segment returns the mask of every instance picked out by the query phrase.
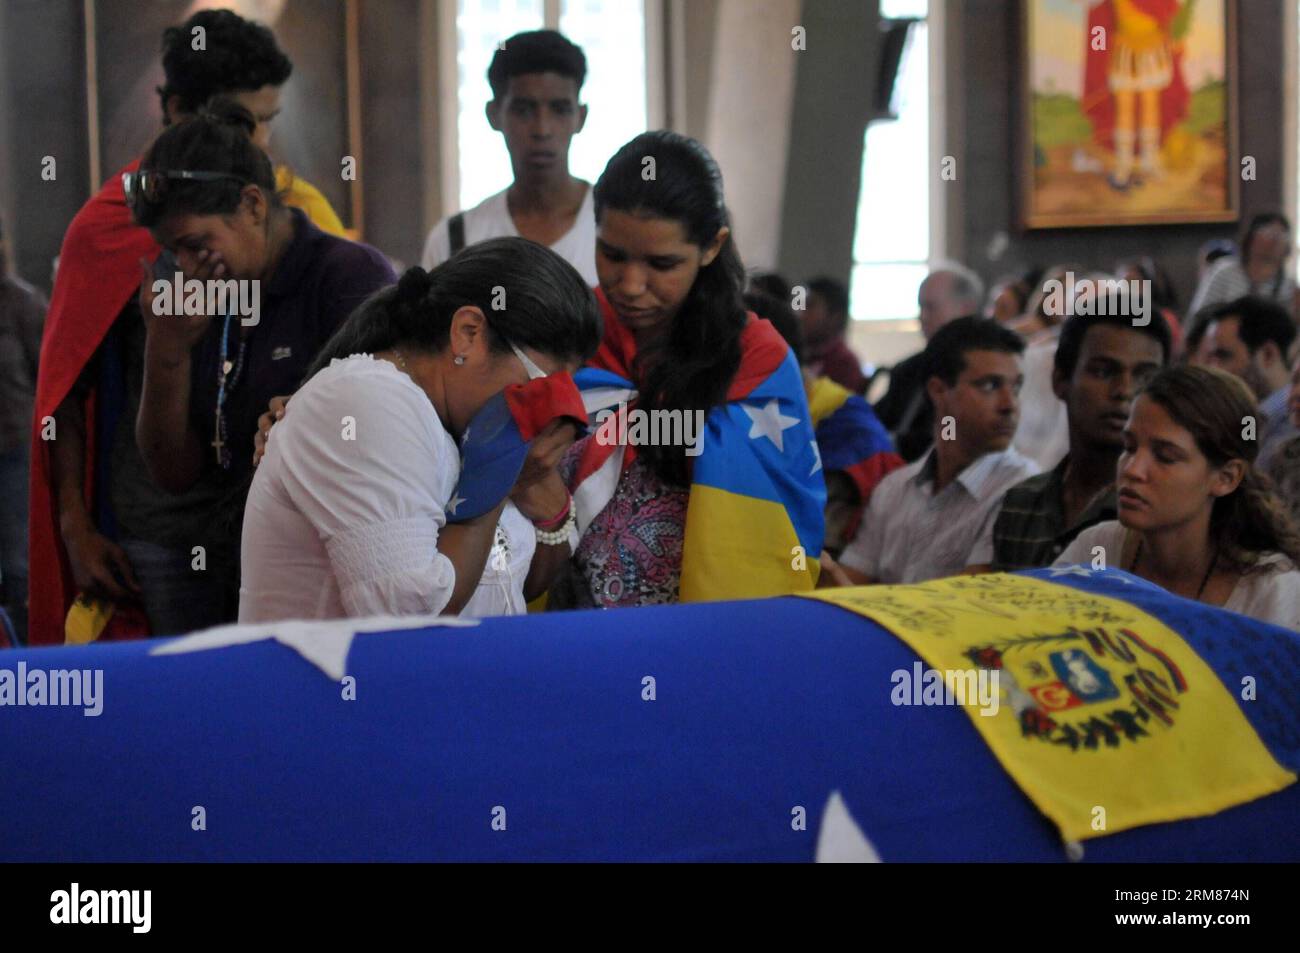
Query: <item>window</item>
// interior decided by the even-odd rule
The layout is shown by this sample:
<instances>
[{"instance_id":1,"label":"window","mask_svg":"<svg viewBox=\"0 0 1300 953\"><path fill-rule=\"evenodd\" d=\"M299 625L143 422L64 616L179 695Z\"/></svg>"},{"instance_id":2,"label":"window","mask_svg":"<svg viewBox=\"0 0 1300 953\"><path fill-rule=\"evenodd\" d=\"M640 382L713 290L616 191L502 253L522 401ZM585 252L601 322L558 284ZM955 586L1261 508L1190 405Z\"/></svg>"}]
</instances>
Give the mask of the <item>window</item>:
<instances>
[{"instance_id":1,"label":"window","mask_svg":"<svg viewBox=\"0 0 1300 953\"><path fill-rule=\"evenodd\" d=\"M573 141L570 154L570 172L593 183L617 148L647 128L646 0L486 0L444 0L455 4L456 76L455 130L444 130L444 135L454 134L456 182L449 192L458 196L460 209L469 208L511 184L512 173L502 137L487 124L484 108L492 94L485 74L499 43L517 32L546 28L558 29L584 50L589 68L581 99L589 107L588 125Z\"/></svg>"},{"instance_id":2,"label":"window","mask_svg":"<svg viewBox=\"0 0 1300 953\"><path fill-rule=\"evenodd\" d=\"M931 143L929 24L924 20L913 27L904 50L895 87L896 120L870 123L864 138L862 183L855 234L850 292L852 315L861 320L907 319L917 317L917 291L928 270L928 262L933 256L931 226L931 189L936 178ZM880 0L881 18L927 17L927 0Z\"/></svg>"},{"instance_id":3,"label":"window","mask_svg":"<svg viewBox=\"0 0 1300 953\"><path fill-rule=\"evenodd\" d=\"M509 159L500 135L488 126L484 105L492 98L486 72L499 43L515 33L543 28L543 0L458 0L456 21L457 119L456 125L459 179L459 208L470 208L510 183L512 175Z\"/></svg>"},{"instance_id":4,"label":"window","mask_svg":"<svg viewBox=\"0 0 1300 953\"><path fill-rule=\"evenodd\" d=\"M559 31L584 50L588 64L588 79L584 86L582 99L589 107L588 125L573 141L570 157L571 173L594 184L613 154L623 145L647 128L646 14L644 4L638 0L567 0L562 7Z\"/></svg>"}]
</instances>

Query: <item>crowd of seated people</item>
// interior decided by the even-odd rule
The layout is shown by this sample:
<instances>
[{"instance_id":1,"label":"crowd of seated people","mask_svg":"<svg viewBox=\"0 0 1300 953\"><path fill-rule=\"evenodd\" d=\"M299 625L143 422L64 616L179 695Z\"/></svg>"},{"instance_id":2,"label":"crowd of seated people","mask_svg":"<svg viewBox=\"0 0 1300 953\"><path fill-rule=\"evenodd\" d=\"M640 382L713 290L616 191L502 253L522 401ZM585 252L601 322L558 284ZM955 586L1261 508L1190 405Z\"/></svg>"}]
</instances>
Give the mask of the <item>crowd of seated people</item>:
<instances>
[{"instance_id":1,"label":"crowd of seated people","mask_svg":"<svg viewBox=\"0 0 1300 953\"><path fill-rule=\"evenodd\" d=\"M858 353L847 285L831 276L745 275L718 165L702 143L671 131L643 132L617 150L593 184L569 173L569 147L586 123L584 53L554 30L518 34L492 56L487 121L502 134L514 176L509 186L472 209L446 216L424 239L423 264L399 275L380 251L349 239L320 193L267 157L268 127L293 68L269 30L227 11L202 10L164 37L161 130L150 146L86 204L67 230L36 372L33 343L42 305L22 284L0 284L0 336L26 344L3 352L5 376L26 381L19 416L32 422L29 568L6 533L0 570L9 617L24 619L11 583L29 575L27 618L9 641L41 643L182 633L224 623L389 614L503 614L788 594L819 586L917 583L954 574L1020 570L1076 562L1124 569L1178 594L1300 630L1300 382L1288 221L1276 213L1254 217L1239 242L1203 248L1197 290L1184 312L1159 261L1140 255L1102 269L1066 263L1006 273L990 286L961 262L938 262L916 290L922 350L888 367L889 389L869 403L875 365ZM256 321L234 311L163 314L158 286L176 278L260 285ZM28 466L22 423L3 418L0 478ZM219 75L185 50L194 25L224 54ZM684 440L639 439L640 420L686 422ZM1119 286L1143 290L1123 314L1089 305Z\"/></svg>"},{"instance_id":2,"label":"crowd of seated people","mask_svg":"<svg viewBox=\"0 0 1300 953\"><path fill-rule=\"evenodd\" d=\"M854 541L825 566L832 585L921 581L959 572L1010 571L1073 563L1123 568L1178 594L1300 630L1300 579L1296 549L1300 512L1300 363L1297 359L1296 292L1284 267L1290 251L1290 225L1282 215L1264 214L1251 219L1240 244L1213 242L1202 249L1195 310L1181 315L1168 274L1150 256L1120 261L1112 273L1068 263L1004 276L993 285L979 319L968 315L927 336L926 348L899 367L923 366L930 412L955 425L947 439L935 423L916 463L885 480L863 513ZM1017 421L1009 448L986 429L961 424L979 402L969 391L964 407L952 385L985 376L987 408ZM982 326L984 342L953 363L948 328ZM1116 311L1087 304L1122 283L1143 296ZM919 554L904 543L917 537L934 541ZM999 481L999 471L1018 466L1022 477ZM1013 332L1005 345L996 344L996 328ZM914 435L890 428L900 447ZM924 285L917 299L923 315L928 301Z\"/></svg>"}]
</instances>

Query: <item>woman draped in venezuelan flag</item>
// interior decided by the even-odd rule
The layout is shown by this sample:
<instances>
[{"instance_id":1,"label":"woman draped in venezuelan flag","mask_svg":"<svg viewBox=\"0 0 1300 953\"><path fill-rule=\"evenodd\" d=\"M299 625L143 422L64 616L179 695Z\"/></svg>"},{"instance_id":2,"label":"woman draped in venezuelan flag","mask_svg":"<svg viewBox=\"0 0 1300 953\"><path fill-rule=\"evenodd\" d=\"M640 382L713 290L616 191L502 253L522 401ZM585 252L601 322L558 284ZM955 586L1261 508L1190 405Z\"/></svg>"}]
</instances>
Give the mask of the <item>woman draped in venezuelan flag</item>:
<instances>
[{"instance_id":1,"label":"woman draped in venezuelan flag","mask_svg":"<svg viewBox=\"0 0 1300 953\"><path fill-rule=\"evenodd\" d=\"M771 325L743 308L744 270L731 235L719 168L697 141L668 131L644 133L619 149L596 184L598 300L605 318L604 340L592 364L575 376L596 427L568 453L563 470L575 501L580 539L568 571L551 593L550 608L607 607L766 596L809 590L815 586L823 535L824 482L799 368L788 346Z\"/></svg>"}]
</instances>

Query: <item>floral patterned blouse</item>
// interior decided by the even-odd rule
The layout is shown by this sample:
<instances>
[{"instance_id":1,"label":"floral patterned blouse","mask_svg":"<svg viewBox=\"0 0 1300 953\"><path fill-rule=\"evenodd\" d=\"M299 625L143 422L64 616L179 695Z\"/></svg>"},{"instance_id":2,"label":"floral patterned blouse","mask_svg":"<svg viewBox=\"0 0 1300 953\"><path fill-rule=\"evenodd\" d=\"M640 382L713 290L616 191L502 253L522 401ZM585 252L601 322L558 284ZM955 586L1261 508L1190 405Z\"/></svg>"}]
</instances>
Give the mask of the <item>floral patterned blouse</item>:
<instances>
[{"instance_id":1,"label":"floral patterned blouse","mask_svg":"<svg viewBox=\"0 0 1300 953\"><path fill-rule=\"evenodd\" d=\"M679 586L688 489L664 484L642 459L636 459L623 474L612 499L587 528L564 575L553 587L548 605L555 609L638 606L679 602ZM569 450L561 464L561 475L570 486L585 442L580 440Z\"/></svg>"}]
</instances>

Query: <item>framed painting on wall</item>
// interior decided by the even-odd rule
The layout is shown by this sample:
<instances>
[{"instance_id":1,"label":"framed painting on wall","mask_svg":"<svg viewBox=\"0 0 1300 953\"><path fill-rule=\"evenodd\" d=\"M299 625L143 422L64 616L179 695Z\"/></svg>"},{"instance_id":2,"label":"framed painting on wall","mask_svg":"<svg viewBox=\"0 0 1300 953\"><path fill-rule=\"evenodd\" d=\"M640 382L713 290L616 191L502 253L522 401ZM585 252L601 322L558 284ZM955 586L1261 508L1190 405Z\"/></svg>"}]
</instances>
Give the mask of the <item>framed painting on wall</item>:
<instances>
[{"instance_id":1,"label":"framed painting on wall","mask_svg":"<svg viewBox=\"0 0 1300 953\"><path fill-rule=\"evenodd\" d=\"M201 9L222 7L270 27L294 68L281 90L280 107L267 150L276 166L283 165L319 189L351 232L357 235L362 227L360 189L340 176L342 156L360 157L360 121L355 0L153 0L83 0L89 41L86 48L90 157L93 188L143 152L163 127L159 88L164 81L160 52L163 29L179 24Z\"/></svg>"},{"instance_id":2,"label":"framed painting on wall","mask_svg":"<svg viewBox=\"0 0 1300 953\"><path fill-rule=\"evenodd\" d=\"M1129 225L1233 221L1238 217L1237 105L1235 36L1236 0L1022 0L1022 221L1027 228Z\"/></svg>"}]
</instances>

